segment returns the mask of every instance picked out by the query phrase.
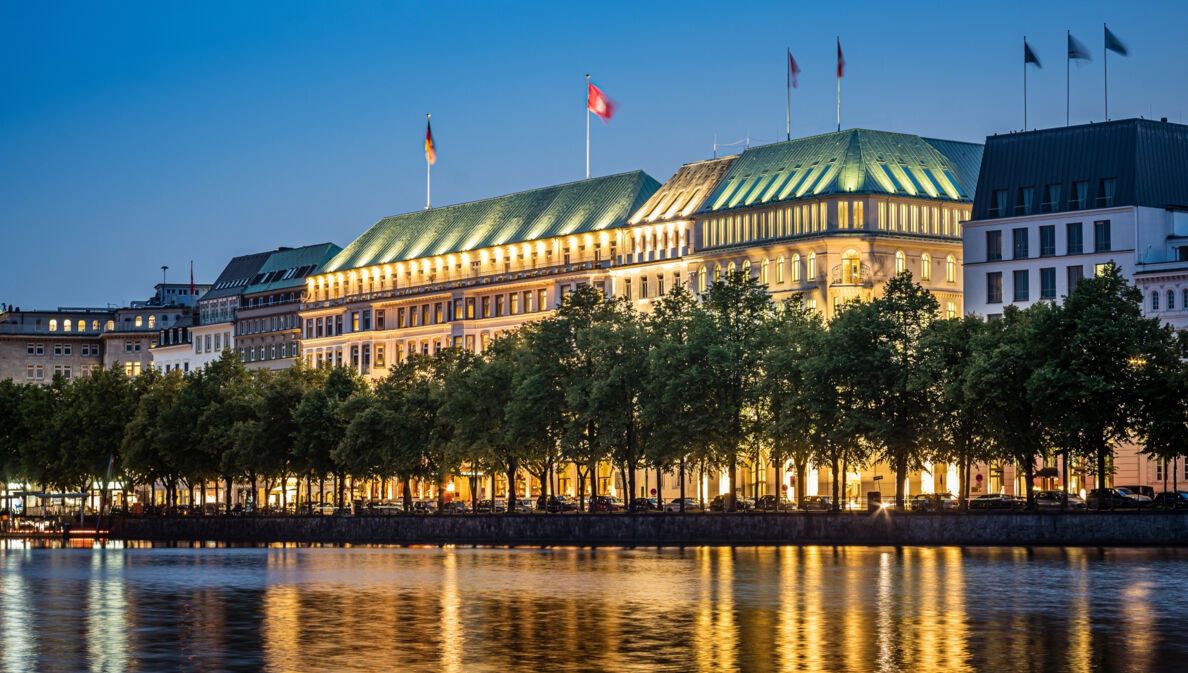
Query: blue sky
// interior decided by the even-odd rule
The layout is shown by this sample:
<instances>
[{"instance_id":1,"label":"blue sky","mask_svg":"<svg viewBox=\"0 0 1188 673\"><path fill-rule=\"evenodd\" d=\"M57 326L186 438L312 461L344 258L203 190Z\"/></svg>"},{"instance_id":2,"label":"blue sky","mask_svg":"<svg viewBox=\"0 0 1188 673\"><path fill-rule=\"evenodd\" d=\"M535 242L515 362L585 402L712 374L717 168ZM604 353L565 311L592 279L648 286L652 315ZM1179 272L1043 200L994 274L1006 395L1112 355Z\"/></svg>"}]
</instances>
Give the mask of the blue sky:
<instances>
[{"instance_id":1,"label":"blue sky","mask_svg":"<svg viewBox=\"0 0 1188 673\"><path fill-rule=\"evenodd\" d=\"M1092 50L1095 61L1071 69L1073 123L1102 120L1102 21L1127 43L1132 56L1110 59L1111 118L1148 115L1188 122L1188 43L1181 38L1188 2L1140 2L850 3L398 3L392 2L0 3L0 237L5 252L0 270L0 300L27 308L117 304L148 297L166 264L172 281L185 281L193 259L198 282L211 282L231 256L277 247L332 241L344 246L381 217L424 207L424 113L432 112L440 159L433 169L433 203L443 205L579 179L584 175L584 74L588 72L621 106L610 124L592 124L592 171L596 176L642 168L662 182L682 163L711 156L713 140L765 143L784 139L784 48L791 47L803 71L792 101L793 137L833 131L835 123L834 36L840 34L848 65L842 85L842 125L972 141L1022 127L1022 37L1025 33L1045 68L1029 72L1030 126L1064 124L1066 28Z\"/></svg>"}]
</instances>

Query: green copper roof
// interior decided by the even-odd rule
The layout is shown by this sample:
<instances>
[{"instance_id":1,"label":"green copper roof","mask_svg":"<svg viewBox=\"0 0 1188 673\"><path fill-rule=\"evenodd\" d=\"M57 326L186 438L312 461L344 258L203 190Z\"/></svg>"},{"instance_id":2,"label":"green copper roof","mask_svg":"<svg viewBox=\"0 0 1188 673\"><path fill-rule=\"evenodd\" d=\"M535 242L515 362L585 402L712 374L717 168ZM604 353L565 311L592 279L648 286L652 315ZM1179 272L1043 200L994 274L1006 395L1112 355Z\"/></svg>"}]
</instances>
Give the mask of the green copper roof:
<instances>
[{"instance_id":1,"label":"green copper roof","mask_svg":"<svg viewBox=\"0 0 1188 673\"><path fill-rule=\"evenodd\" d=\"M379 221L330 261L321 271L328 272L472 250L557 236L602 230L621 226L661 185L642 170L528 191L482 200L389 217Z\"/></svg>"},{"instance_id":2,"label":"green copper roof","mask_svg":"<svg viewBox=\"0 0 1188 673\"><path fill-rule=\"evenodd\" d=\"M243 290L244 294L304 286L306 277L319 271L324 264L341 251L340 247L331 242L297 248L281 248L271 253L250 284Z\"/></svg>"},{"instance_id":3,"label":"green copper roof","mask_svg":"<svg viewBox=\"0 0 1188 673\"><path fill-rule=\"evenodd\" d=\"M747 149L737 158L700 212L713 212L836 194L883 194L966 202L972 201L983 147L977 144L931 140L912 135L856 129Z\"/></svg>"}]
</instances>

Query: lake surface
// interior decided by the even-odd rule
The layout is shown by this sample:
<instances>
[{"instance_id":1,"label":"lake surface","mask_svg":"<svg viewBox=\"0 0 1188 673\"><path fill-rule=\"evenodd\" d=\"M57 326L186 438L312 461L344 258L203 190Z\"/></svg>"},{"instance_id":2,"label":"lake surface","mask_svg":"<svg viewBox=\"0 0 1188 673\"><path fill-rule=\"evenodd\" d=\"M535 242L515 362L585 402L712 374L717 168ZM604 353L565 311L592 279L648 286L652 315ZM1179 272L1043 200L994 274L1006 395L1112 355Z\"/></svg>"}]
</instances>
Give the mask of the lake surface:
<instances>
[{"instance_id":1,"label":"lake surface","mask_svg":"<svg viewBox=\"0 0 1188 673\"><path fill-rule=\"evenodd\" d=\"M970 548L789 547L650 549L536 549L341 547L178 548L122 547L40 548L34 543L0 540L0 669L7 671L501 671L945 671L1167 671L1188 669L1188 580L1188 550Z\"/></svg>"}]
</instances>

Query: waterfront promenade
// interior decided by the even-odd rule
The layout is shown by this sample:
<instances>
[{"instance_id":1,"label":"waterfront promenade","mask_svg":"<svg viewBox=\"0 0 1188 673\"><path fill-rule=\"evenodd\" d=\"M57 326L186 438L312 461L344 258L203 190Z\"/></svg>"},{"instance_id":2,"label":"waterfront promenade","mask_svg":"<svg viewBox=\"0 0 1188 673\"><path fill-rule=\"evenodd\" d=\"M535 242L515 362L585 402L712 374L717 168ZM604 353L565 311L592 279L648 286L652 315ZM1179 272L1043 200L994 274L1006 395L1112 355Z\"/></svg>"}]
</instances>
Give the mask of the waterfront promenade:
<instances>
[{"instance_id":1,"label":"waterfront promenade","mask_svg":"<svg viewBox=\"0 0 1188 673\"><path fill-rule=\"evenodd\" d=\"M243 543L286 542L523 545L622 545L629 546L723 544L730 545L845 544L876 545L1177 546L1188 544L1188 514L1153 512L1021 513L897 513L885 510L874 514L830 513L699 515L559 515L341 516L213 517L116 517L111 524L111 537L129 540L204 540Z\"/></svg>"}]
</instances>

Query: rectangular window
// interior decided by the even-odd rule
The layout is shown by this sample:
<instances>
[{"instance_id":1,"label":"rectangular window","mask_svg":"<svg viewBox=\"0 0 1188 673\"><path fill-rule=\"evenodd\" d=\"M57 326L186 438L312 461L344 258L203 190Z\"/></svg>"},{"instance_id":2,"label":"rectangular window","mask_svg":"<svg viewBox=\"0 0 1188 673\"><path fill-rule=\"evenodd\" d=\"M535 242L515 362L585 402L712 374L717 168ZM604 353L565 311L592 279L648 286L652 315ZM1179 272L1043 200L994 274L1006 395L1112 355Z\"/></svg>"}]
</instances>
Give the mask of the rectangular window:
<instances>
[{"instance_id":1,"label":"rectangular window","mask_svg":"<svg viewBox=\"0 0 1188 673\"><path fill-rule=\"evenodd\" d=\"M648 294L648 279L646 275L640 277L640 299L647 299L649 295Z\"/></svg>"},{"instance_id":2,"label":"rectangular window","mask_svg":"<svg viewBox=\"0 0 1188 673\"><path fill-rule=\"evenodd\" d=\"M1067 223L1067 254L1071 255L1078 254L1082 254L1083 250L1083 245L1082 222Z\"/></svg>"},{"instance_id":3,"label":"rectangular window","mask_svg":"<svg viewBox=\"0 0 1188 673\"><path fill-rule=\"evenodd\" d=\"M1075 210L1081 210L1088 207L1088 181L1074 181L1072 191L1070 195L1070 209Z\"/></svg>"},{"instance_id":4,"label":"rectangular window","mask_svg":"<svg viewBox=\"0 0 1188 673\"><path fill-rule=\"evenodd\" d=\"M1017 201L1015 215L1027 215L1033 213L1035 191L1035 187L1020 187Z\"/></svg>"},{"instance_id":5,"label":"rectangular window","mask_svg":"<svg viewBox=\"0 0 1188 673\"><path fill-rule=\"evenodd\" d=\"M443 304L439 302L434 304L434 309L435 319L438 324L444 322Z\"/></svg>"},{"instance_id":6,"label":"rectangular window","mask_svg":"<svg viewBox=\"0 0 1188 673\"><path fill-rule=\"evenodd\" d=\"M504 295L500 294L495 297L495 316L500 318L503 314L504 310Z\"/></svg>"},{"instance_id":7,"label":"rectangular window","mask_svg":"<svg viewBox=\"0 0 1188 673\"><path fill-rule=\"evenodd\" d=\"M381 345L377 345L375 348L375 367L385 367L384 351L384 347Z\"/></svg>"},{"instance_id":8,"label":"rectangular window","mask_svg":"<svg viewBox=\"0 0 1188 673\"><path fill-rule=\"evenodd\" d=\"M865 228L864 211L864 202L860 201L855 201L853 204L853 224L854 228Z\"/></svg>"},{"instance_id":9,"label":"rectangular window","mask_svg":"<svg viewBox=\"0 0 1188 673\"><path fill-rule=\"evenodd\" d=\"M510 314L514 315L519 313L519 300L520 296L519 293L510 293Z\"/></svg>"},{"instance_id":10,"label":"rectangular window","mask_svg":"<svg viewBox=\"0 0 1188 673\"><path fill-rule=\"evenodd\" d=\"M1109 251L1111 248L1111 241L1110 220L1103 221L1094 221L1095 246L1094 251L1099 252Z\"/></svg>"},{"instance_id":11,"label":"rectangular window","mask_svg":"<svg viewBox=\"0 0 1188 673\"><path fill-rule=\"evenodd\" d=\"M1044 225L1039 228L1040 242L1040 257L1050 257L1056 254L1055 250L1056 246L1055 241L1055 225Z\"/></svg>"},{"instance_id":12,"label":"rectangular window","mask_svg":"<svg viewBox=\"0 0 1188 673\"><path fill-rule=\"evenodd\" d=\"M843 201L839 201L837 205L838 209L838 228L843 229L849 228L849 219L848 202Z\"/></svg>"},{"instance_id":13,"label":"rectangular window","mask_svg":"<svg viewBox=\"0 0 1188 673\"><path fill-rule=\"evenodd\" d=\"M1060 207L1060 196L1061 184L1049 184L1045 186L1045 194L1041 209L1044 212L1056 212Z\"/></svg>"},{"instance_id":14,"label":"rectangular window","mask_svg":"<svg viewBox=\"0 0 1188 673\"><path fill-rule=\"evenodd\" d=\"M1026 259L1029 255L1029 231L1025 228L1017 228L1013 230L1013 259Z\"/></svg>"},{"instance_id":15,"label":"rectangular window","mask_svg":"<svg viewBox=\"0 0 1188 673\"><path fill-rule=\"evenodd\" d=\"M466 299L466 318L471 319L475 318L476 314L476 302L475 298L471 297Z\"/></svg>"},{"instance_id":16,"label":"rectangular window","mask_svg":"<svg viewBox=\"0 0 1188 673\"><path fill-rule=\"evenodd\" d=\"M989 272L986 277L987 303L994 304L1002 303L1002 272Z\"/></svg>"},{"instance_id":17,"label":"rectangular window","mask_svg":"<svg viewBox=\"0 0 1188 673\"><path fill-rule=\"evenodd\" d=\"M482 317L487 318L491 317L491 301L489 296L485 296L481 298Z\"/></svg>"},{"instance_id":18,"label":"rectangular window","mask_svg":"<svg viewBox=\"0 0 1188 673\"><path fill-rule=\"evenodd\" d=\"M339 315L335 316L335 335L340 335L344 333L343 324L343 315ZM329 322L327 325L327 329L329 332Z\"/></svg>"},{"instance_id":19,"label":"rectangular window","mask_svg":"<svg viewBox=\"0 0 1188 673\"><path fill-rule=\"evenodd\" d=\"M378 330L385 330L385 310L376 310L375 316L376 328Z\"/></svg>"},{"instance_id":20,"label":"rectangular window","mask_svg":"<svg viewBox=\"0 0 1188 673\"><path fill-rule=\"evenodd\" d=\"M1097 198L1097 207L1110 207L1114 206L1117 181L1117 178L1102 178L1099 182L1099 186Z\"/></svg>"},{"instance_id":21,"label":"rectangular window","mask_svg":"<svg viewBox=\"0 0 1188 673\"><path fill-rule=\"evenodd\" d=\"M353 311L350 315L351 320L350 323L352 332L356 332L360 331L360 315L358 311Z\"/></svg>"},{"instance_id":22,"label":"rectangular window","mask_svg":"<svg viewBox=\"0 0 1188 673\"><path fill-rule=\"evenodd\" d=\"M986 231L986 257L987 261L997 261L1002 259L1002 232L998 230Z\"/></svg>"},{"instance_id":23,"label":"rectangular window","mask_svg":"<svg viewBox=\"0 0 1188 673\"><path fill-rule=\"evenodd\" d=\"M881 201L878 204L877 213L878 222L877 224L879 230L887 230L886 209L886 203Z\"/></svg>"},{"instance_id":24,"label":"rectangular window","mask_svg":"<svg viewBox=\"0 0 1188 673\"><path fill-rule=\"evenodd\" d=\"M633 299L632 292L632 286L631 279L627 278L629 279L625 279L624 288L624 294L625 298L629 300Z\"/></svg>"},{"instance_id":25,"label":"rectangular window","mask_svg":"<svg viewBox=\"0 0 1188 673\"><path fill-rule=\"evenodd\" d=\"M1083 267L1080 265L1067 266L1067 291L1070 295L1075 290L1079 281L1083 276Z\"/></svg>"},{"instance_id":26,"label":"rectangular window","mask_svg":"<svg viewBox=\"0 0 1188 673\"><path fill-rule=\"evenodd\" d=\"M662 275L656 277L657 296L659 297L665 295L664 280Z\"/></svg>"},{"instance_id":27,"label":"rectangular window","mask_svg":"<svg viewBox=\"0 0 1188 673\"><path fill-rule=\"evenodd\" d=\"M54 344L54 356L59 357L63 355L63 346L60 344ZM129 348L125 350L131 350ZM126 342L126 344L128 343L130 342Z\"/></svg>"},{"instance_id":28,"label":"rectangular window","mask_svg":"<svg viewBox=\"0 0 1188 673\"><path fill-rule=\"evenodd\" d=\"M548 310L547 301L547 290L541 289L537 291L537 301L536 310L539 311Z\"/></svg>"},{"instance_id":29,"label":"rectangular window","mask_svg":"<svg viewBox=\"0 0 1188 673\"><path fill-rule=\"evenodd\" d=\"M1015 270L1013 273L1013 301L1018 302L1022 302L1029 301L1029 271L1025 269L1023 270Z\"/></svg>"},{"instance_id":30,"label":"rectangular window","mask_svg":"<svg viewBox=\"0 0 1188 673\"><path fill-rule=\"evenodd\" d=\"M529 313L533 311L532 304L532 291L525 291L523 294L523 310L525 313Z\"/></svg>"},{"instance_id":31,"label":"rectangular window","mask_svg":"<svg viewBox=\"0 0 1188 673\"><path fill-rule=\"evenodd\" d=\"M990 213L990 217L1004 217L1008 215L1007 203L1008 197L1008 190L993 190L993 199L991 203Z\"/></svg>"},{"instance_id":32,"label":"rectangular window","mask_svg":"<svg viewBox=\"0 0 1188 673\"><path fill-rule=\"evenodd\" d=\"M1055 299L1056 295L1056 271L1055 267L1040 268L1041 291L1040 298L1047 300Z\"/></svg>"}]
</instances>

